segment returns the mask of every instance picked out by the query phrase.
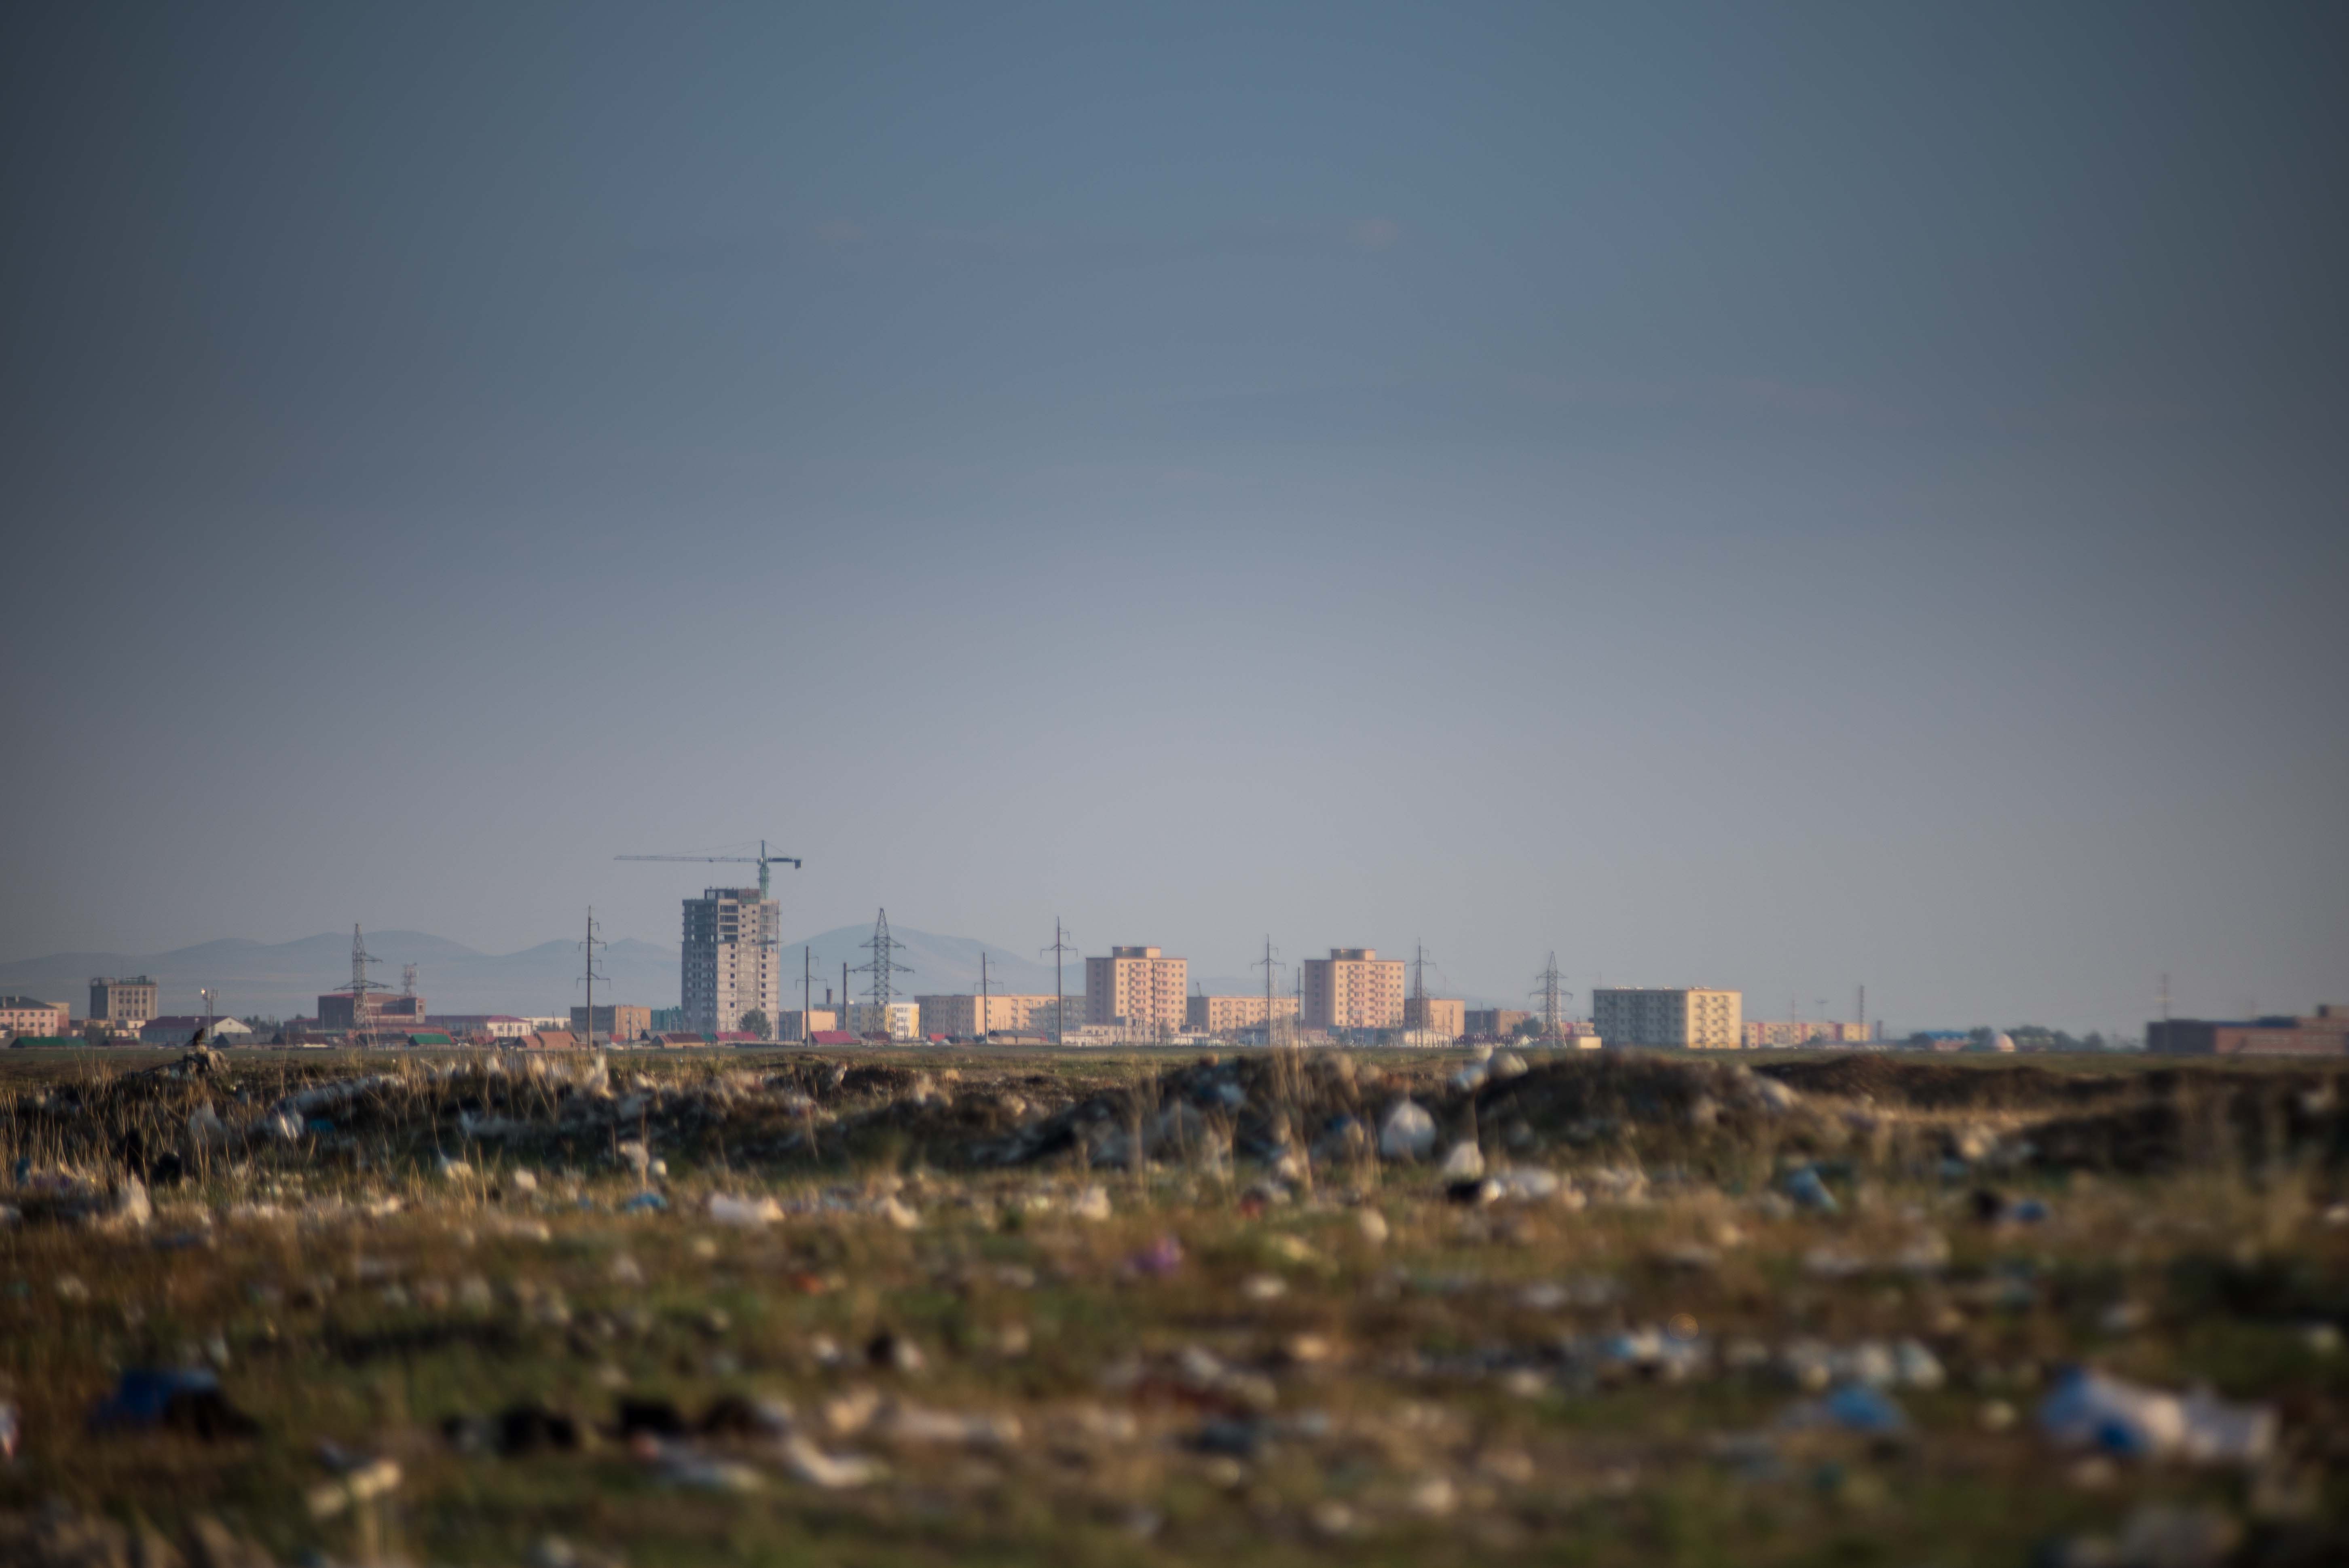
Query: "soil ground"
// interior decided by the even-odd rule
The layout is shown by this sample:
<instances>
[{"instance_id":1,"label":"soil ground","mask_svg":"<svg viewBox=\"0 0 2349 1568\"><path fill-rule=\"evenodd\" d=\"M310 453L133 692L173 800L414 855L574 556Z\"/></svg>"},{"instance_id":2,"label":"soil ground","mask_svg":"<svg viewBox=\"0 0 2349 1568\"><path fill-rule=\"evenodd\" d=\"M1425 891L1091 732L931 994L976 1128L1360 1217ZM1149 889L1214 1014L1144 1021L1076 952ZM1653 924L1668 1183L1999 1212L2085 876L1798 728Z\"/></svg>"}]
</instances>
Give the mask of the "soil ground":
<instances>
[{"instance_id":1,"label":"soil ground","mask_svg":"<svg viewBox=\"0 0 2349 1568\"><path fill-rule=\"evenodd\" d=\"M19 1452L0 1467L0 1563L895 1563L958 1562L2307 1563L2349 1560L2349 1120L2342 1069L2319 1064L1607 1052L1479 1064L1462 1054L906 1050L489 1055L23 1052L0 1055L0 1403L16 1410ZM2082 1366L2153 1390L2209 1389L2273 1421L2259 1452L2196 1462L2067 1446L2037 1419L2051 1387ZM140 1371L200 1375L150 1418L108 1405ZM1403 1101L1425 1113L1413 1149L1392 1126Z\"/></svg>"}]
</instances>

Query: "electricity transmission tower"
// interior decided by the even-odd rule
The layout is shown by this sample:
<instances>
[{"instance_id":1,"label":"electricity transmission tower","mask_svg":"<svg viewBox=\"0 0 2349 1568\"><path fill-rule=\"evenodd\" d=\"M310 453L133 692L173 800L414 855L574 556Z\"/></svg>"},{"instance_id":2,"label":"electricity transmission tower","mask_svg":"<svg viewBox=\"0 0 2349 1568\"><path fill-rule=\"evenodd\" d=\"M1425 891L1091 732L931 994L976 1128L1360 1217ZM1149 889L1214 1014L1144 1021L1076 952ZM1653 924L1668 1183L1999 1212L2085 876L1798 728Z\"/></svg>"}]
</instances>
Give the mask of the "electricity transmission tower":
<instances>
[{"instance_id":1,"label":"electricity transmission tower","mask_svg":"<svg viewBox=\"0 0 2349 1568\"><path fill-rule=\"evenodd\" d=\"M1078 951L1068 940L1069 934L1056 916L1055 924L1055 941L1050 946L1040 950L1040 954L1049 953L1054 956L1056 990L1053 1020L1054 1043L1057 1048L1063 1044L1064 987L1062 977L1062 965L1064 955Z\"/></svg>"},{"instance_id":2,"label":"electricity transmission tower","mask_svg":"<svg viewBox=\"0 0 2349 1568\"><path fill-rule=\"evenodd\" d=\"M608 944L597 936L597 924L593 918L592 906L588 906L583 946L584 959L584 979L585 987L585 1043L592 1048L595 1038L593 995L595 983L600 978L609 983L608 975L600 974L595 967L595 948Z\"/></svg>"},{"instance_id":3,"label":"electricity transmission tower","mask_svg":"<svg viewBox=\"0 0 2349 1568\"><path fill-rule=\"evenodd\" d=\"M1263 958L1252 964L1249 967L1259 967L1265 970L1265 1043L1269 1048L1278 1043L1278 1038L1274 1001L1277 970L1282 965L1268 934L1266 938Z\"/></svg>"},{"instance_id":4,"label":"electricity transmission tower","mask_svg":"<svg viewBox=\"0 0 2349 1568\"><path fill-rule=\"evenodd\" d=\"M1424 953L1423 943L1414 942L1414 958L1412 962L1413 984L1413 1006L1407 1007L1403 1023L1407 1040L1411 1031L1418 1031L1423 1037L1434 1027L1429 1013L1424 981L1424 970L1428 962Z\"/></svg>"},{"instance_id":5,"label":"electricity transmission tower","mask_svg":"<svg viewBox=\"0 0 2349 1568\"><path fill-rule=\"evenodd\" d=\"M894 991L893 980L894 975L914 973L911 967L895 962L894 955L897 946L891 934L884 908L878 911L873 936L859 945L871 951L874 956L866 965L856 966L853 972L872 975L869 994L879 1014L880 1026L885 1033L894 1034L890 1010Z\"/></svg>"},{"instance_id":6,"label":"electricity transmission tower","mask_svg":"<svg viewBox=\"0 0 2349 1568\"><path fill-rule=\"evenodd\" d=\"M373 1011L367 1005L367 993L387 991L388 987L368 976L367 965L381 962L365 949L359 925L355 923L351 956L352 975L350 985L353 1005L352 1044L364 1048L377 1044Z\"/></svg>"},{"instance_id":7,"label":"electricity transmission tower","mask_svg":"<svg viewBox=\"0 0 2349 1568\"><path fill-rule=\"evenodd\" d=\"M1561 988L1561 975L1554 951L1549 954L1546 965L1537 975L1537 987L1528 995L1540 1001L1543 1022L1542 1037L1546 1043L1555 1044L1562 1035L1560 998L1573 994Z\"/></svg>"}]
</instances>

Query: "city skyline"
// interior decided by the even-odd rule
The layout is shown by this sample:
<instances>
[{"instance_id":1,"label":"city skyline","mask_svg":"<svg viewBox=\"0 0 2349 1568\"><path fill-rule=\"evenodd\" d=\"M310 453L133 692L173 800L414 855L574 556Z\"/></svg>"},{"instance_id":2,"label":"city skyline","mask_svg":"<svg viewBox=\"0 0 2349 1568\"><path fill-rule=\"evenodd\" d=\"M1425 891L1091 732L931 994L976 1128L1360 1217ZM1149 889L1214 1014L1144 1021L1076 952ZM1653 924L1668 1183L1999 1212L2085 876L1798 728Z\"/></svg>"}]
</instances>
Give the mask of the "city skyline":
<instances>
[{"instance_id":1,"label":"city skyline","mask_svg":"<svg viewBox=\"0 0 2349 1568\"><path fill-rule=\"evenodd\" d=\"M807 863L775 874L787 930L854 924L885 903L930 929L1019 939L1062 916L1092 951L1139 941L1238 974L1269 929L1292 963L1335 944L1430 944L1463 988L1506 999L1553 947L1577 976L1840 1000L1863 981L1889 1016L2141 1028L2166 970L2178 1012L2308 1006L2349 992L2349 655L2338 633L2349 511L2349 207L2323 199L2348 139L2336 11L2142 5L1824 14L1724 5L1652 9L1327 7L1280 3L1164 12L402 7L31 8L0 53L0 130L14 242L0 259L0 498L24 603L1 622L0 953L152 952L206 938L402 927L504 952L571 932L592 903L610 936L674 944L684 881L610 857L769 840Z\"/></svg>"}]
</instances>

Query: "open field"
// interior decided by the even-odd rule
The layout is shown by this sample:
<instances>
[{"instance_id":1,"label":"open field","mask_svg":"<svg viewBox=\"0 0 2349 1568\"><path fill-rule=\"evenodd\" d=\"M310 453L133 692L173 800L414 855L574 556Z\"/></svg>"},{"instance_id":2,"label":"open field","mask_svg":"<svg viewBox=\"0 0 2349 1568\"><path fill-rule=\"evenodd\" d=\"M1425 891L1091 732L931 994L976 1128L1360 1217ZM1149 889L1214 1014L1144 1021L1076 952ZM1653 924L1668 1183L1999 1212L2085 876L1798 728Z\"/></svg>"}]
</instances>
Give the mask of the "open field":
<instances>
[{"instance_id":1,"label":"open field","mask_svg":"<svg viewBox=\"0 0 2349 1568\"><path fill-rule=\"evenodd\" d=\"M1173 1053L904 1050L540 1057L16 1052L0 1058L0 1399L17 1408L21 1451L0 1470L0 1562L119 1563L166 1537L192 1562L690 1563L2325 1563L2349 1560L2349 1085L2326 1064L1610 1053L1478 1064L1462 1053ZM2148 1419L2049 1431L2041 1409L2081 1366L2138 1387L2219 1398ZM92 1418L140 1369L202 1377Z\"/></svg>"}]
</instances>

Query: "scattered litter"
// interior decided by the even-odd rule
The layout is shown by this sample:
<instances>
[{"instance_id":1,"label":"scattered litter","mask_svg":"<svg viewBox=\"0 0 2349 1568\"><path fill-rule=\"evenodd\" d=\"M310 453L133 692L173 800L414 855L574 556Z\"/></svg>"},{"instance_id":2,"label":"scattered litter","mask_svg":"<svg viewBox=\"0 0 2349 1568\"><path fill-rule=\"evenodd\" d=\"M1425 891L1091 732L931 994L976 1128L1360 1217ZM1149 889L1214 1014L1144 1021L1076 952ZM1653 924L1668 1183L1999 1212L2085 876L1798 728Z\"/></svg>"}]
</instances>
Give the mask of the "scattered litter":
<instances>
[{"instance_id":1,"label":"scattered litter","mask_svg":"<svg viewBox=\"0 0 2349 1568\"><path fill-rule=\"evenodd\" d=\"M781 1457L787 1471L797 1480L824 1490L849 1490L871 1484L885 1472L874 1460L851 1454L828 1455L804 1437L795 1436L784 1439Z\"/></svg>"},{"instance_id":2,"label":"scattered litter","mask_svg":"<svg viewBox=\"0 0 2349 1568\"><path fill-rule=\"evenodd\" d=\"M1456 1181L1471 1181L1482 1178L1485 1172L1485 1161L1480 1150L1474 1140L1463 1140L1454 1145L1439 1166L1439 1175Z\"/></svg>"},{"instance_id":3,"label":"scattered litter","mask_svg":"<svg viewBox=\"0 0 2349 1568\"><path fill-rule=\"evenodd\" d=\"M2094 1449L2123 1458L2175 1459L2195 1463L2253 1463L2266 1459L2274 1448L2277 1420L2271 1406L2230 1404L2201 1389L2180 1396L2136 1385L2090 1369L2075 1369L2044 1399L2039 1413L2042 1429L2058 1446Z\"/></svg>"},{"instance_id":4,"label":"scattered litter","mask_svg":"<svg viewBox=\"0 0 2349 1568\"><path fill-rule=\"evenodd\" d=\"M1112 1213L1111 1201L1106 1188L1099 1183L1085 1186L1070 1201L1069 1211L1073 1217L1090 1222L1108 1221Z\"/></svg>"},{"instance_id":5,"label":"scattered litter","mask_svg":"<svg viewBox=\"0 0 2349 1568\"><path fill-rule=\"evenodd\" d=\"M663 1453L660 1463L661 1478L671 1484L698 1490L747 1494L763 1491L767 1480L754 1467L735 1460L708 1457L688 1451Z\"/></svg>"},{"instance_id":6,"label":"scattered litter","mask_svg":"<svg viewBox=\"0 0 2349 1568\"><path fill-rule=\"evenodd\" d=\"M708 1201L707 1211L709 1218L718 1222L749 1228L760 1228L782 1218L783 1212L780 1203L772 1196L764 1196L752 1200L712 1192Z\"/></svg>"},{"instance_id":7,"label":"scattered litter","mask_svg":"<svg viewBox=\"0 0 2349 1568\"><path fill-rule=\"evenodd\" d=\"M1781 1415L1778 1425L1786 1429L1832 1428L1870 1436L1897 1436L1909 1430L1909 1418L1898 1403L1878 1388L1864 1383L1854 1382L1843 1385L1823 1398L1793 1406Z\"/></svg>"},{"instance_id":8,"label":"scattered litter","mask_svg":"<svg viewBox=\"0 0 2349 1568\"><path fill-rule=\"evenodd\" d=\"M492 1418L459 1415L448 1418L442 1424L443 1436L457 1451L471 1453L493 1452L505 1457L517 1457L544 1451L574 1451L581 1446L579 1424L571 1417L536 1404L525 1403L512 1406Z\"/></svg>"},{"instance_id":9,"label":"scattered litter","mask_svg":"<svg viewBox=\"0 0 2349 1568\"><path fill-rule=\"evenodd\" d=\"M1806 1163L1788 1172L1782 1183L1785 1191L1798 1206L1817 1212L1832 1214L1839 1212L1840 1205L1815 1168Z\"/></svg>"},{"instance_id":10,"label":"scattered litter","mask_svg":"<svg viewBox=\"0 0 2349 1568\"><path fill-rule=\"evenodd\" d=\"M389 1459L379 1458L351 1468L337 1479L313 1488L305 1494L306 1508L314 1520L324 1521L353 1507L366 1504L390 1493L399 1486L403 1475L398 1465Z\"/></svg>"},{"instance_id":11,"label":"scattered litter","mask_svg":"<svg viewBox=\"0 0 2349 1568\"><path fill-rule=\"evenodd\" d=\"M1383 1158L1395 1161L1423 1161L1432 1154L1437 1133L1434 1119L1427 1110L1407 1097L1393 1103L1381 1121L1378 1142L1379 1151Z\"/></svg>"},{"instance_id":12,"label":"scattered litter","mask_svg":"<svg viewBox=\"0 0 2349 1568\"><path fill-rule=\"evenodd\" d=\"M918 1346L909 1338L893 1332L884 1331L874 1337L866 1346L865 1356L868 1364L877 1369L909 1375L921 1373L926 1367L926 1359Z\"/></svg>"},{"instance_id":13,"label":"scattered litter","mask_svg":"<svg viewBox=\"0 0 2349 1568\"><path fill-rule=\"evenodd\" d=\"M1128 1274L1147 1277L1167 1277L1178 1272L1184 1261L1184 1250L1178 1239L1170 1234L1159 1237L1146 1248L1124 1260L1123 1269Z\"/></svg>"},{"instance_id":14,"label":"scattered litter","mask_svg":"<svg viewBox=\"0 0 2349 1568\"><path fill-rule=\"evenodd\" d=\"M259 1432L259 1423L227 1401L212 1371L198 1368L173 1370L142 1368L121 1372L114 1393L92 1410L89 1422L94 1430L160 1429L191 1436L207 1442L249 1438Z\"/></svg>"},{"instance_id":15,"label":"scattered litter","mask_svg":"<svg viewBox=\"0 0 2349 1568\"><path fill-rule=\"evenodd\" d=\"M668 1206L667 1198L659 1192L647 1190L636 1194L618 1205L621 1213L665 1212Z\"/></svg>"},{"instance_id":16,"label":"scattered litter","mask_svg":"<svg viewBox=\"0 0 2349 1568\"><path fill-rule=\"evenodd\" d=\"M1381 1244L1388 1239L1392 1230L1382 1212L1373 1208L1365 1206L1355 1210L1355 1222L1358 1233L1363 1241L1374 1246Z\"/></svg>"}]
</instances>

